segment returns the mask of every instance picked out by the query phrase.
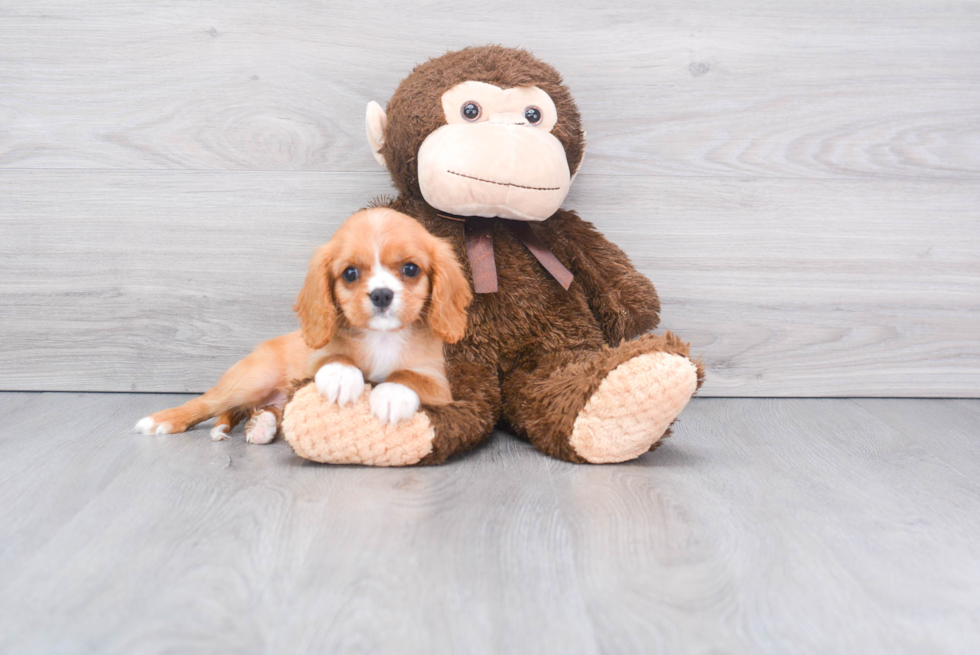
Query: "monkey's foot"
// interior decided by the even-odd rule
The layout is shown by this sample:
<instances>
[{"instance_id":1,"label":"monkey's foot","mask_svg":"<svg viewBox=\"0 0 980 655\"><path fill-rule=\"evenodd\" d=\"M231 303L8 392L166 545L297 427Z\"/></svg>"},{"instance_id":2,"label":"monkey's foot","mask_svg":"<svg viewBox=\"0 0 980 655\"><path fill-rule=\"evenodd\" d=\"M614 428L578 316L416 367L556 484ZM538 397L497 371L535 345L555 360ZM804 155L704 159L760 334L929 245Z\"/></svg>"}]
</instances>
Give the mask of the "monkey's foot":
<instances>
[{"instance_id":1,"label":"monkey's foot","mask_svg":"<svg viewBox=\"0 0 980 655\"><path fill-rule=\"evenodd\" d=\"M607 375L576 418L569 442L579 456L592 463L610 463L631 460L648 451L665 433L696 391L698 378L696 365L685 356L662 352L652 352L635 357L621 364Z\"/></svg>"},{"instance_id":2,"label":"monkey's foot","mask_svg":"<svg viewBox=\"0 0 980 655\"><path fill-rule=\"evenodd\" d=\"M360 464L376 466L403 466L416 464L432 451L435 433L427 415L420 410L410 418L393 425L382 423L372 413L369 401L371 386L366 384L364 393L353 403L341 407L323 397L312 382L297 391L285 408L282 425L282 432L285 439L300 457L318 462L336 464Z\"/></svg>"}]
</instances>

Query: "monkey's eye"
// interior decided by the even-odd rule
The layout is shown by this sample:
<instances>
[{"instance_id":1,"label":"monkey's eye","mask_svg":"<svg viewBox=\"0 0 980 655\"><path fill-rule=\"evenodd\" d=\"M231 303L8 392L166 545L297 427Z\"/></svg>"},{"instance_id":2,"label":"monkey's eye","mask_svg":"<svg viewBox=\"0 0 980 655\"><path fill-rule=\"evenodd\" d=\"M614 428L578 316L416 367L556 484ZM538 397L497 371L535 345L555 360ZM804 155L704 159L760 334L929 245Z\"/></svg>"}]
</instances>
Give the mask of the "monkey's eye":
<instances>
[{"instance_id":1,"label":"monkey's eye","mask_svg":"<svg viewBox=\"0 0 980 655\"><path fill-rule=\"evenodd\" d=\"M344 270L342 274L342 278L348 283L353 283L358 279L359 273L356 267L350 266Z\"/></svg>"},{"instance_id":2,"label":"monkey's eye","mask_svg":"<svg viewBox=\"0 0 980 655\"><path fill-rule=\"evenodd\" d=\"M412 263L406 263L403 267L402 271L405 276L410 278L414 278L419 274L420 270L416 264Z\"/></svg>"},{"instance_id":3,"label":"monkey's eye","mask_svg":"<svg viewBox=\"0 0 980 655\"><path fill-rule=\"evenodd\" d=\"M468 101L461 106L461 114L464 119L468 121L476 121L482 113L480 105L474 101Z\"/></svg>"},{"instance_id":4,"label":"monkey's eye","mask_svg":"<svg viewBox=\"0 0 980 655\"><path fill-rule=\"evenodd\" d=\"M542 116L541 112L539 108L532 106L530 106L525 109L524 114L525 119L531 124L534 125L538 124L542 120Z\"/></svg>"}]
</instances>

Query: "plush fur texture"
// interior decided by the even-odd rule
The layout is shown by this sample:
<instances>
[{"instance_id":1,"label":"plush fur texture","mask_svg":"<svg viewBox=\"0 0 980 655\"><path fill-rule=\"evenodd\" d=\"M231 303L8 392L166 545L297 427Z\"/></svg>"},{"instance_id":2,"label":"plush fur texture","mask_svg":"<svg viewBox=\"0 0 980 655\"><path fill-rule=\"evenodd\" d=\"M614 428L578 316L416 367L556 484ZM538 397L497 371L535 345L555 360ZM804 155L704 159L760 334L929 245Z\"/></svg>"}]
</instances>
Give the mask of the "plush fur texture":
<instances>
[{"instance_id":1,"label":"plush fur texture","mask_svg":"<svg viewBox=\"0 0 980 655\"><path fill-rule=\"evenodd\" d=\"M576 171L582 160L585 142L579 113L570 93L556 70L524 50L489 45L452 52L417 66L409 77L402 82L388 103L384 145L381 150L395 186L403 197L421 198L421 192L418 184L417 153L426 137L437 128L447 124L440 98L444 92L460 83L473 80L505 88L528 86L537 86L550 95L558 112L558 121L551 132L563 143L571 172Z\"/></svg>"},{"instance_id":2,"label":"plush fur texture","mask_svg":"<svg viewBox=\"0 0 980 655\"><path fill-rule=\"evenodd\" d=\"M684 356L662 352L651 352L627 360L608 373L576 417L569 443L576 453L588 461L598 463L612 463L630 460L645 452L664 435L667 428L684 408L697 388L698 374L695 364Z\"/></svg>"},{"instance_id":3,"label":"plush fur texture","mask_svg":"<svg viewBox=\"0 0 980 655\"><path fill-rule=\"evenodd\" d=\"M428 417L424 412L417 412L412 419L393 425L385 425L372 415L369 403L370 386L354 404L343 408L327 401L318 393L314 384L307 383L295 392L284 413L282 428L285 439L301 457L319 462L339 464L362 464L378 466L402 466L416 463L432 452L434 432Z\"/></svg>"},{"instance_id":4,"label":"plush fur texture","mask_svg":"<svg viewBox=\"0 0 980 655\"><path fill-rule=\"evenodd\" d=\"M660 304L653 284L633 267L626 255L574 212L562 209L545 221L528 225L575 277L566 292L512 233L497 221L493 233L499 292L476 295L468 311L467 331L462 340L446 347L446 369L454 401L439 407L424 407L432 448L419 462L434 465L481 442L500 421L546 454L577 463L621 461L651 449L670 431L667 427L704 379L701 364L691 360L688 346L671 334L646 334L658 325ZM563 143L571 171L577 169L584 151L584 138L576 105L555 70L524 51L490 46L451 53L418 66L399 86L387 108L387 127L381 152L400 195L389 206L417 219L432 233L452 245L472 285L472 276L464 241L464 223L443 218L420 195L415 158L426 135L447 122L439 99L446 90L469 79L505 87L537 85L553 98L559 118L552 132ZM638 420L628 426L616 417L619 410L634 412ZM377 439L364 431L355 439Z\"/></svg>"}]
</instances>

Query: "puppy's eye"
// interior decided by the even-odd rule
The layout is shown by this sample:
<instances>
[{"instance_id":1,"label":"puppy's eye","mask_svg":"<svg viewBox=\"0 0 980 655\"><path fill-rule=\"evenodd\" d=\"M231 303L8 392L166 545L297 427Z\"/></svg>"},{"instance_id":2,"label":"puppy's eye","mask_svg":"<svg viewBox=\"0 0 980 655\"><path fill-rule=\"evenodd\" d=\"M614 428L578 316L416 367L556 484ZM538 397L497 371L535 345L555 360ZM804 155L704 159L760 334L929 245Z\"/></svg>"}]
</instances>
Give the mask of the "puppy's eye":
<instances>
[{"instance_id":1,"label":"puppy's eye","mask_svg":"<svg viewBox=\"0 0 980 655\"><path fill-rule=\"evenodd\" d=\"M353 283L358 279L359 273L356 267L351 266L345 269L342 274L342 278L348 283Z\"/></svg>"},{"instance_id":2,"label":"puppy's eye","mask_svg":"<svg viewBox=\"0 0 980 655\"><path fill-rule=\"evenodd\" d=\"M416 264L412 263L406 263L403 267L402 271L405 276L411 278L415 277L419 274L420 270Z\"/></svg>"},{"instance_id":3,"label":"puppy's eye","mask_svg":"<svg viewBox=\"0 0 980 655\"><path fill-rule=\"evenodd\" d=\"M474 101L466 101L461 108L461 114L464 119L468 121L475 121L481 116L481 108L479 104Z\"/></svg>"},{"instance_id":4,"label":"puppy's eye","mask_svg":"<svg viewBox=\"0 0 980 655\"><path fill-rule=\"evenodd\" d=\"M524 114L525 119L531 124L534 125L538 124L542 120L542 116L541 112L538 107L530 106L525 109Z\"/></svg>"}]
</instances>

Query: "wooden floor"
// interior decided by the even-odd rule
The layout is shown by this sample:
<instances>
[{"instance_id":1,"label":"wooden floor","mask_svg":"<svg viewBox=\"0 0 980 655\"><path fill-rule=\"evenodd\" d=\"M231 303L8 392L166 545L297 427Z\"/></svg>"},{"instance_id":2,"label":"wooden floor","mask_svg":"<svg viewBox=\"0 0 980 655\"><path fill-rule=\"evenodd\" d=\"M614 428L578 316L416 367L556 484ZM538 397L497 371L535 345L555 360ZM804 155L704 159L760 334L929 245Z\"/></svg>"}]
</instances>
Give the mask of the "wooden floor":
<instances>
[{"instance_id":1,"label":"wooden floor","mask_svg":"<svg viewBox=\"0 0 980 655\"><path fill-rule=\"evenodd\" d=\"M0 393L0 652L8 653L444 653L832 653L980 653L980 404L979 400L703 399L694 401L672 439L659 450L625 466L575 466L549 459L510 435L498 433L487 446L438 468L382 469L322 466L299 460L281 440L267 447L245 445L241 437L213 444L202 429L179 437L136 436L127 431L136 419L177 399L173 396L122 394Z\"/></svg>"}]
</instances>

